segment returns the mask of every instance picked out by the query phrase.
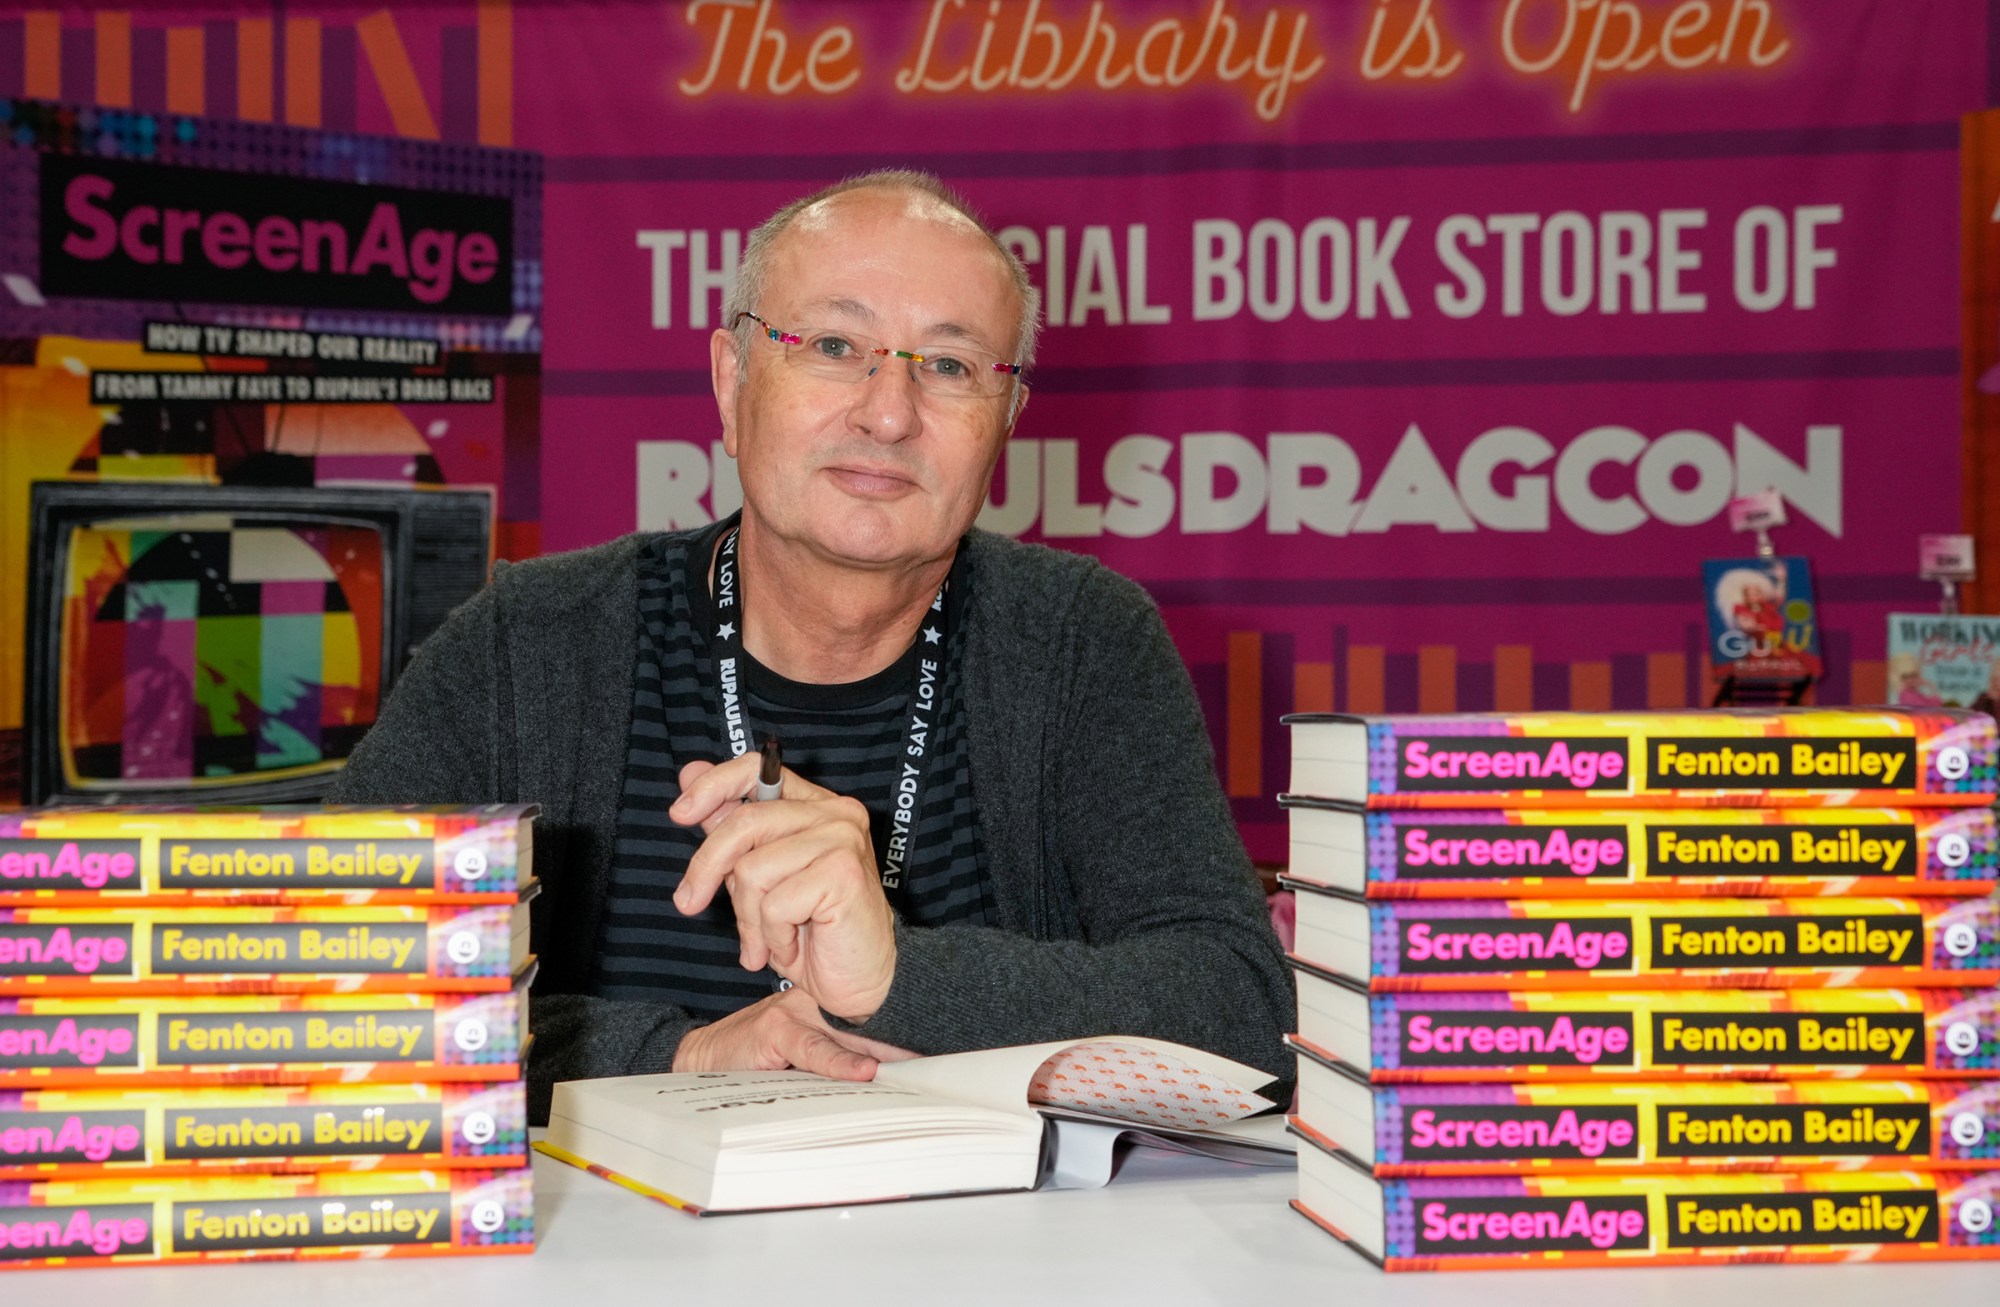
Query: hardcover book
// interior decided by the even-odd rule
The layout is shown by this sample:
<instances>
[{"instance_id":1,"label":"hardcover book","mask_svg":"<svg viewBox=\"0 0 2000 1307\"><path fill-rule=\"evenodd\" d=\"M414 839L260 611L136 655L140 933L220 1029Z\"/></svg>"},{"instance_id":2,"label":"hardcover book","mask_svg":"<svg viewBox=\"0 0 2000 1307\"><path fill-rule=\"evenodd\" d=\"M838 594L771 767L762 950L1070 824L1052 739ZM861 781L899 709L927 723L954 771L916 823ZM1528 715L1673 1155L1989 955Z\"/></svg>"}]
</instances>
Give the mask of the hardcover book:
<instances>
[{"instance_id":1,"label":"hardcover book","mask_svg":"<svg viewBox=\"0 0 2000 1307\"><path fill-rule=\"evenodd\" d=\"M1728 1170L1813 1169L2000 1170L2000 1081L1799 1080L1780 1082L1705 1082L1407 1085L1371 1085L1310 1044L1294 1039L1299 1064L1297 1120L1316 1131L1341 1156L1383 1177Z\"/></svg>"},{"instance_id":2,"label":"hardcover book","mask_svg":"<svg viewBox=\"0 0 2000 1307\"><path fill-rule=\"evenodd\" d=\"M100 908L0 907L0 994L89 995L363 992L371 991L468 992L508 990L529 959L529 914L525 899L514 904L249 908Z\"/></svg>"},{"instance_id":3,"label":"hardcover book","mask_svg":"<svg viewBox=\"0 0 2000 1307\"><path fill-rule=\"evenodd\" d=\"M1278 1118L1253 1116L1274 1104L1254 1093L1273 1077L1203 1051L1151 1038L1108 1037L1090 1041L1064 1041L882 1063L873 1082L842 1082L799 1071L661 1074L558 1083L540 1150L695 1214L868 1202L959 1193L1101 1184L1109 1175L1112 1142L1121 1135L1240 1159L1291 1163Z\"/></svg>"},{"instance_id":4,"label":"hardcover book","mask_svg":"<svg viewBox=\"0 0 2000 1307\"><path fill-rule=\"evenodd\" d=\"M362 1081L507 1081L521 1078L521 1047L527 1029L525 976L522 988L497 994L406 994L161 998L0 998L0 1089Z\"/></svg>"},{"instance_id":5,"label":"hardcover book","mask_svg":"<svg viewBox=\"0 0 2000 1307\"><path fill-rule=\"evenodd\" d=\"M1788 1079L1800 1077L1941 1078L1991 1077L2000 1066L2000 990L1943 988L1653 991L1649 992L1517 991L1506 993L1411 993L1375 995L1303 964L1297 964L1299 1036L1378 1083L1631 1079Z\"/></svg>"},{"instance_id":6,"label":"hardcover book","mask_svg":"<svg viewBox=\"0 0 2000 1307\"><path fill-rule=\"evenodd\" d=\"M402 903L515 901L532 879L532 804L473 807L51 808L0 814L0 905L111 906L141 897L152 907L219 902L242 906L295 902Z\"/></svg>"},{"instance_id":7,"label":"hardcover book","mask_svg":"<svg viewBox=\"0 0 2000 1307\"><path fill-rule=\"evenodd\" d=\"M1292 727L1290 793L1386 809L1629 806L1650 807L1981 806L1993 803L1996 786L1995 722L1983 713L1945 709L1740 709L1668 712L1425 715L1385 717L1293 713L1282 720Z\"/></svg>"},{"instance_id":8,"label":"hardcover book","mask_svg":"<svg viewBox=\"0 0 2000 1307\"><path fill-rule=\"evenodd\" d=\"M1819 895L1980 896L2000 889L2000 837L1992 809L1628 809L1363 811L1348 805L1287 796L1291 878L1371 898L1576 897L1803 897Z\"/></svg>"},{"instance_id":9,"label":"hardcover book","mask_svg":"<svg viewBox=\"0 0 2000 1307\"><path fill-rule=\"evenodd\" d=\"M1837 988L1915 986L2000 986L2000 897L1959 900L1879 899L1613 900L1363 900L1279 878L1295 891L1295 954L1299 960L1381 992L1553 989Z\"/></svg>"},{"instance_id":10,"label":"hardcover book","mask_svg":"<svg viewBox=\"0 0 2000 1307\"><path fill-rule=\"evenodd\" d=\"M2000 1173L1853 1171L1714 1174L1686 1169L1674 1175L1547 1175L1466 1179L1380 1179L1340 1158L1310 1128L1300 1128L1298 1211L1370 1260L1390 1271L1463 1270L1790 1261L1838 1262L2000 1258L1993 1208L2000 1202Z\"/></svg>"},{"instance_id":11,"label":"hardcover book","mask_svg":"<svg viewBox=\"0 0 2000 1307\"><path fill-rule=\"evenodd\" d=\"M0 1269L137 1263L350 1258L453 1254L532 1253L535 1235L530 1171L503 1171L339 1173L78 1181L0 1182Z\"/></svg>"},{"instance_id":12,"label":"hardcover book","mask_svg":"<svg viewBox=\"0 0 2000 1307\"><path fill-rule=\"evenodd\" d=\"M381 1084L159 1089L0 1090L0 1179L108 1178L122 1174L191 1174L263 1171L475 1168L502 1169L527 1165L525 1086L515 1081L496 1084Z\"/></svg>"}]
</instances>

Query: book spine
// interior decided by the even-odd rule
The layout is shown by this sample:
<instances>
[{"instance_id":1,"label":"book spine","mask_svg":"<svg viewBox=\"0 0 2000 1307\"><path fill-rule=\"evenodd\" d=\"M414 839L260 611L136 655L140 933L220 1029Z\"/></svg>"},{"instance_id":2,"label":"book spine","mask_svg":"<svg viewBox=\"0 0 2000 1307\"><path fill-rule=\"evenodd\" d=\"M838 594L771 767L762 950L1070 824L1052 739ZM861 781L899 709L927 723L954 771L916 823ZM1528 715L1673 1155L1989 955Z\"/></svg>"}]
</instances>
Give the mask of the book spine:
<instances>
[{"instance_id":1,"label":"book spine","mask_svg":"<svg viewBox=\"0 0 2000 1307\"><path fill-rule=\"evenodd\" d=\"M519 1081L494 1085L283 1088L260 1086L239 1089L113 1093L30 1093L0 1091L0 1179L107 1178L123 1173L154 1175L265 1171L466 1168L498 1169L526 1166L525 1088Z\"/></svg>"},{"instance_id":2,"label":"book spine","mask_svg":"<svg viewBox=\"0 0 2000 1307\"><path fill-rule=\"evenodd\" d=\"M306 1083L376 1079L398 1081L502 1081L520 1077L519 1054L525 1030L525 997L518 991L498 994L242 999L0 999L0 1088L83 1086L98 1084Z\"/></svg>"},{"instance_id":3,"label":"book spine","mask_svg":"<svg viewBox=\"0 0 2000 1307\"><path fill-rule=\"evenodd\" d=\"M1992 804L1999 770L1993 720L1982 715L1921 712L1850 713L1801 711L1777 714L1499 715L1373 719L1367 723L1369 806L1388 808L1611 805L1750 806L1897 804L1920 806Z\"/></svg>"},{"instance_id":4,"label":"book spine","mask_svg":"<svg viewBox=\"0 0 2000 1307\"><path fill-rule=\"evenodd\" d=\"M534 1240L532 1187L526 1169L501 1172L462 1172L442 1180L433 1173L407 1172L365 1177L247 1177L191 1183L178 1195L158 1185L129 1185L119 1182L0 1182L0 1270L43 1266L532 1252Z\"/></svg>"},{"instance_id":5,"label":"book spine","mask_svg":"<svg viewBox=\"0 0 2000 1307\"><path fill-rule=\"evenodd\" d=\"M1391 1270L1593 1266L1667 1262L1682 1264L1785 1260L1834 1261L2000 1258L2000 1234L1994 1229L1994 1206L2000 1199L2000 1176L1950 1173L1776 1173L1760 1176L1551 1180L1513 1179L1389 1182L1383 1186L1388 1234L1386 1263Z\"/></svg>"},{"instance_id":6,"label":"book spine","mask_svg":"<svg viewBox=\"0 0 2000 1307\"><path fill-rule=\"evenodd\" d=\"M1649 1084L1618 1087L1494 1085L1378 1088L1374 1090L1376 1174L1394 1176L1681 1170L1691 1166L1717 1170L1844 1169L1988 1170L2000 1168L2000 1082L1802 1082L1782 1085ZM1302 1094L1301 1113L1312 1127L1311 1103Z\"/></svg>"},{"instance_id":7,"label":"book spine","mask_svg":"<svg viewBox=\"0 0 2000 1307\"><path fill-rule=\"evenodd\" d=\"M1384 1082L1457 1082L1612 1077L1781 1079L1818 1074L1886 1078L1989 1077L2000 1071L2000 990L1913 989L1905 991L1860 990L1663 992L1643 994L1598 994L1573 991L1378 995L1369 999L1374 1057L1371 1075Z\"/></svg>"},{"instance_id":8,"label":"book spine","mask_svg":"<svg viewBox=\"0 0 2000 1307\"><path fill-rule=\"evenodd\" d=\"M1389 901L1370 904L1371 988L1384 992L1538 988L1628 988L2000 986L2000 899L1959 900L1710 900L1689 904L1562 901ZM1320 962L1308 950L1302 925L1299 952L1306 962ZM1301 904L1302 917L1317 905Z\"/></svg>"},{"instance_id":9,"label":"book spine","mask_svg":"<svg viewBox=\"0 0 2000 1307\"><path fill-rule=\"evenodd\" d=\"M231 903L314 901L330 895L370 895L374 901L509 901L518 897L524 883L514 821L463 823L428 836L200 834L200 818L188 817L189 832L118 831L109 821L0 820L0 903L115 903L143 897L153 901L199 901L204 896L227 896Z\"/></svg>"},{"instance_id":10,"label":"book spine","mask_svg":"<svg viewBox=\"0 0 2000 1307\"><path fill-rule=\"evenodd\" d=\"M512 987L514 909L502 905L468 907L237 911L204 913L198 909L113 913L0 907L0 994L89 994L296 993L392 989L400 991L496 991Z\"/></svg>"},{"instance_id":11,"label":"book spine","mask_svg":"<svg viewBox=\"0 0 2000 1307\"><path fill-rule=\"evenodd\" d=\"M1624 811L1478 811L1372 812L1365 817L1366 873L1371 897L1780 897L1871 894L1972 896L1994 893L2000 860L2000 829L1990 808L1968 809L1727 809Z\"/></svg>"}]
</instances>

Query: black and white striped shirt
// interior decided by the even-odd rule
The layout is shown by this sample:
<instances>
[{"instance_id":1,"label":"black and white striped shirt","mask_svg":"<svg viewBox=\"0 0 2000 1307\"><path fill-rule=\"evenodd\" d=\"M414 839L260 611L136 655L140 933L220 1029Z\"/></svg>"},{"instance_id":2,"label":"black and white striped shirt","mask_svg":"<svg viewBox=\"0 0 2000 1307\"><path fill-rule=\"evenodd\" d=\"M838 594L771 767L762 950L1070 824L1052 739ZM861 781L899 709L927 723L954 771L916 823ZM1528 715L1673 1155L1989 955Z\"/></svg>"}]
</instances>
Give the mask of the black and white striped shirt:
<instances>
[{"instance_id":1,"label":"black and white striped shirt","mask_svg":"<svg viewBox=\"0 0 2000 1307\"><path fill-rule=\"evenodd\" d=\"M598 947L596 992L603 997L676 1003L701 1019L724 1016L774 992L778 980L770 970L752 974L739 967L736 923L725 892L697 917L683 917L670 901L688 859L704 837L699 827L679 828L666 813L679 792L676 776L686 761L727 759L710 650L709 563L726 521L690 540L660 537L640 552L638 649L624 783L610 881ZM891 802L917 654L914 645L903 658L865 681L820 686L786 679L744 655L743 690L754 744L771 731L781 736L786 766L820 786L861 800L868 809L878 865L887 846ZM906 921L927 926L989 923L990 896L966 749L965 710L957 673L966 639L961 618L973 580L962 550L946 598L950 620L942 710L921 798L904 888L891 902Z\"/></svg>"}]
</instances>

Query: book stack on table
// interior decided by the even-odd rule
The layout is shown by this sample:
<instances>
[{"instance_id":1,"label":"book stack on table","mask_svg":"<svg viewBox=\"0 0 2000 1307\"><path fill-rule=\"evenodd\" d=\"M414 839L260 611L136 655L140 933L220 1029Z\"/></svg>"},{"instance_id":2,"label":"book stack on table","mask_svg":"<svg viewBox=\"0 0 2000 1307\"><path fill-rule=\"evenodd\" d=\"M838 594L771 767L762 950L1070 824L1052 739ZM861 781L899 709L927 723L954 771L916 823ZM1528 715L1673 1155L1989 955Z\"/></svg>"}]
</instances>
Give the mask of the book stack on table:
<instances>
[{"instance_id":1,"label":"book stack on table","mask_svg":"<svg viewBox=\"0 0 2000 1307\"><path fill-rule=\"evenodd\" d=\"M1297 893L1299 1211L1389 1270L1760 1261L2000 1257L2000 900L1996 894L1995 727L1991 717L1953 710L1800 710L1293 718L1289 887Z\"/></svg>"},{"instance_id":2,"label":"book stack on table","mask_svg":"<svg viewBox=\"0 0 2000 1307\"><path fill-rule=\"evenodd\" d=\"M524 1085L532 807L480 808L51 809L0 815L0 1267L532 1251L534 1236Z\"/></svg>"}]
</instances>

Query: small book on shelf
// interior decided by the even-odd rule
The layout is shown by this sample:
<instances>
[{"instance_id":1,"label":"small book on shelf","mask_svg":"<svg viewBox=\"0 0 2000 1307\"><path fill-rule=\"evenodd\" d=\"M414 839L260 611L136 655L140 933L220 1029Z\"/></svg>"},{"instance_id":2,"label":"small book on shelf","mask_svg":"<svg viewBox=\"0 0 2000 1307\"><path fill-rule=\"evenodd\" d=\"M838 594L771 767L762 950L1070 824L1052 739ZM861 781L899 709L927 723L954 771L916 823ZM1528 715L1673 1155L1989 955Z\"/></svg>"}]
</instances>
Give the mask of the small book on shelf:
<instances>
[{"instance_id":1,"label":"small book on shelf","mask_svg":"<svg viewBox=\"0 0 2000 1307\"><path fill-rule=\"evenodd\" d=\"M1276 1105L1256 1093L1274 1078L1246 1065L1161 1039L1116 1036L1086 1041L1062 1041L882 1063L873 1082L840 1081L801 1071L674 1073L558 1083L541 1151L698 1215L1045 1187L1085 1187L1108 1179L1112 1146L1120 1137L1247 1162L1289 1166L1295 1153L1279 1117L1256 1115Z\"/></svg>"}]
</instances>

